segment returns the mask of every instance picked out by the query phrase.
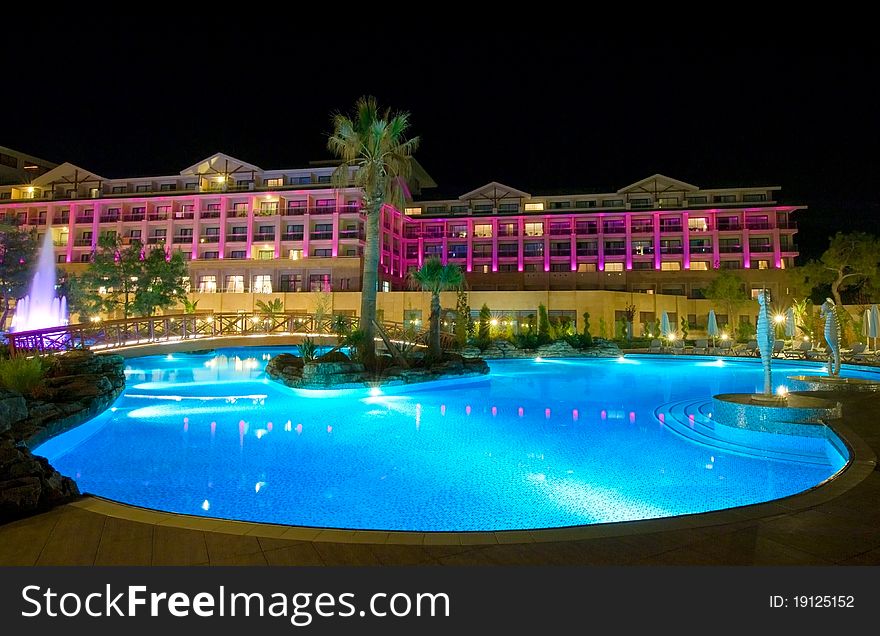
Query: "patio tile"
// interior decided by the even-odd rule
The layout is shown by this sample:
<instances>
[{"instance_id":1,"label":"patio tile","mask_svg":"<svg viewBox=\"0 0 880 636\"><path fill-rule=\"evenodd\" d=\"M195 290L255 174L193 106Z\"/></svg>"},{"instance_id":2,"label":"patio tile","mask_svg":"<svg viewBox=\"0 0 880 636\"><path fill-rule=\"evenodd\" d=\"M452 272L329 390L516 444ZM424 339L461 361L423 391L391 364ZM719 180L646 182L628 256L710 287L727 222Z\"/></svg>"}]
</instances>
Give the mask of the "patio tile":
<instances>
[{"instance_id":1,"label":"patio tile","mask_svg":"<svg viewBox=\"0 0 880 636\"><path fill-rule=\"evenodd\" d=\"M0 564L5 566L34 565L60 517L58 511L39 515L5 525L0 527Z\"/></svg>"},{"instance_id":2,"label":"patio tile","mask_svg":"<svg viewBox=\"0 0 880 636\"><path fill-rule=\"evenodd\" d=\"M387 545L373 545L369 547L371 551L382 565L411 565L420 564L433 559L422 546L412 545L385 544Z\"/></svg>"},{"instance_id":3,"label":"patio tile","mask_svg":"<svg viewBox=\"0 0 880 636\"><path fill-rule=\"evenodd\" d=\"M255 537L227 534L211 532L204 533L209 560L213 562L217 559L242 555L254 554L262 550L259 540Z\"/></svg>"},{"instance_id":4,"label":"patio tile","mask_svg":"<svg viewBox=\"0 0 880 636\"><path fill-rule=\"evenodd\" d=\"M272 566L324 566L323 561L312 543L302 542L271 550L267 550L263 552L268 564Z\"/></svg>"},{"instance_id":5,"label":"patio tile","mask_svg":"<svg viewBox=\"0 0 880 636\"><path fill-rule=\"evenodd\" d=\"M70 508L61 514L37 560L37 565L90 565L94 563L107 516Z\"/></svg>"},{"instance_id":6,"label":"patio tile","mask_svg":"<svg viewBox=\"0 0 880 636\"><path fill-rule=\"evenodd\" d=\"M209 558L206 544L205 533L198 531L158 525L154 528L152 565L187 565L208 562Z\"/></svg>"},{"instance_id":7,"label":"patio tile","mask_svg":"<svg viewBox=\"0 0 880 636\"><path fill-rule=\"evenodd\" d=\"M214 566L230 565L251 566L266 566L268 563L265 555L261 552L247 554L242 554L211 559L210 564Z\"/></svg>"},{"instance_id":8,"label":"patio tile","mask_svg":"<svg viewBox=\"0 0 880 636\"><path fill-rule=\"evenodd\" d=\"M371 546L359 544L347 544L337 543L315 542L314 546L324 564L329 566L338 565L379 565L380 563L378 559L371 550Z\"/></svg>"}]
</instances>

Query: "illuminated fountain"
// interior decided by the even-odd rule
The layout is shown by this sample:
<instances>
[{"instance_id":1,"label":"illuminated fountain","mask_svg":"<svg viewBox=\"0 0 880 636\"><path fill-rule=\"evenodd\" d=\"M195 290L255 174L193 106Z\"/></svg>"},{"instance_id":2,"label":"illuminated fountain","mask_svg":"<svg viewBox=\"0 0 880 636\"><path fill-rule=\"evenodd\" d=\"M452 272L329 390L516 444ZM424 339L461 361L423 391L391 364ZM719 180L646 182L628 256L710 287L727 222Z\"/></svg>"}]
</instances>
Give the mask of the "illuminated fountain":
<instances>
[{"instance_id":1,"label":"illuminated fountain","mask_svg":"<svg viewBox=\"0 0 880 636\"><path fill-rule=\"evenodd\" d=\"M14 332L28 331L67 325L69 321L66 297L56 297L56 268L51 229L47 229L41 248L36 271L32 280L28 295L17 302L10 330Z\"/></svg>"}]
</instances>

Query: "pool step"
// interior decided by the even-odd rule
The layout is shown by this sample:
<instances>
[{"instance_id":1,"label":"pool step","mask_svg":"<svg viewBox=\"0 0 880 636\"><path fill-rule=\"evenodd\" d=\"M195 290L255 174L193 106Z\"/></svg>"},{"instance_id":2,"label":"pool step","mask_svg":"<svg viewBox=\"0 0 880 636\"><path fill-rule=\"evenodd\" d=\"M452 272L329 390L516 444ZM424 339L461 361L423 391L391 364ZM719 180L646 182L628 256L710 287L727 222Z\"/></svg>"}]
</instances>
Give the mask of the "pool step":
<instances>
[{"instance_id":1,"label":"pool step","mask_svg":"<svg viewBox=\"0 0 880 636\"><path fill-rule=\"evenodd\" d=\"M748 456L822 465L829 465L829 461L824 451L818 449L769 447L764 441L769 438L762 440L760 435L756 436L755 445L743 444L720 438L715 431L715 424L711 417L712 402L705 400L681 400L659 406L654 412L655 418L665 426L667 430L689 441L720 451ZM782 437L775 439L785 441Z\"/></svg>"}]
</instances>

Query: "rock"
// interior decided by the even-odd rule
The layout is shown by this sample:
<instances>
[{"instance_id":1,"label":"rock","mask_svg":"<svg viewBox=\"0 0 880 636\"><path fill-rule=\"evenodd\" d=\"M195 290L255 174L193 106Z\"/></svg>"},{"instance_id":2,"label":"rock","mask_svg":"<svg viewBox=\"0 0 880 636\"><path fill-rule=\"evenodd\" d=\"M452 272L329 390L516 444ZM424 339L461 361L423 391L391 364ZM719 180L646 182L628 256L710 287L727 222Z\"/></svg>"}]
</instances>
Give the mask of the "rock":
<instances>
[{"instance_id":1,"label":"rock","mask_svg":"<svg viewBox=\"0 0 880 636\"><path fill-rule=\"evenodd\" d=\"M460 350L460 354L465 358L479 358L481 354L480 348L469 346Z\"/></svg>"},{"instance_id":2,"label":"rock","mask_svg":"<svg viewBox=\"0 0 880 636\"><path fill-rule=\"evenodd\" d=\"M8 520L18 516L36 511L39 506L42 489L39 477L25 477L0 481L0 520Z\"/></svg>"},{"instance_id":3,"label":"rock","mask_svg":"<svg viewBox=\"0 0 880 636\"><path fill-rule=\"evenodd\" d=\"M12 424L26 418L28 411L25 399L21 394L3 389L0 389L0 434L10 429Z\"/></svg>"},{"instance_id":4,"label":"rock","mask_svg":"<svg viewBox=\"0 0 880 636\"><path fill-rule=\"evenodd\" d=\"M317 358L316 362L324 363L343 362L350 362L351 360L346 354L340 351L336 351L332 352L329 352Z\"/></svg>"}]
</instances>

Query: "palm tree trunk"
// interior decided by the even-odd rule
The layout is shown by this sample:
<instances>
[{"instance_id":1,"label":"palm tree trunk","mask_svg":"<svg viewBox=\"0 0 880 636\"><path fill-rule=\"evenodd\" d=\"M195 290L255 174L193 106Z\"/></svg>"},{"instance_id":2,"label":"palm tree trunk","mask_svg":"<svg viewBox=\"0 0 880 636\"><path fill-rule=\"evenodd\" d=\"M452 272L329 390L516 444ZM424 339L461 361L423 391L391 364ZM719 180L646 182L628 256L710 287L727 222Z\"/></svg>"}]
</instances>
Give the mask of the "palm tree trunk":
<instances>
[{"instance_id":1,"label":"palm tree trunk","mask_svg":"<svg viewBox=\"0 0 880 636\"><path fill-rule=\"evenodd\" d=\"M379 219L381 212L381 203L367 209L365 244L362 279L360 319L360 328L364 333L363 356L366 364L375 359L375 347L373 322L376 317L376 304L378 280L379 252L380 248Z\"/></svg>"},{"instance_id":2,"label":"palm tree trunk","mask_svg":"<svg viewBox=\"0 0 880 636\"><path fill-rule=\"evenodd\" d=\"M433 291L432 295L431 306L430 327L431 357L438 360L442 357L440 331L441 314L440 298L439 293Z\"/></svg>"}]
</instances>

